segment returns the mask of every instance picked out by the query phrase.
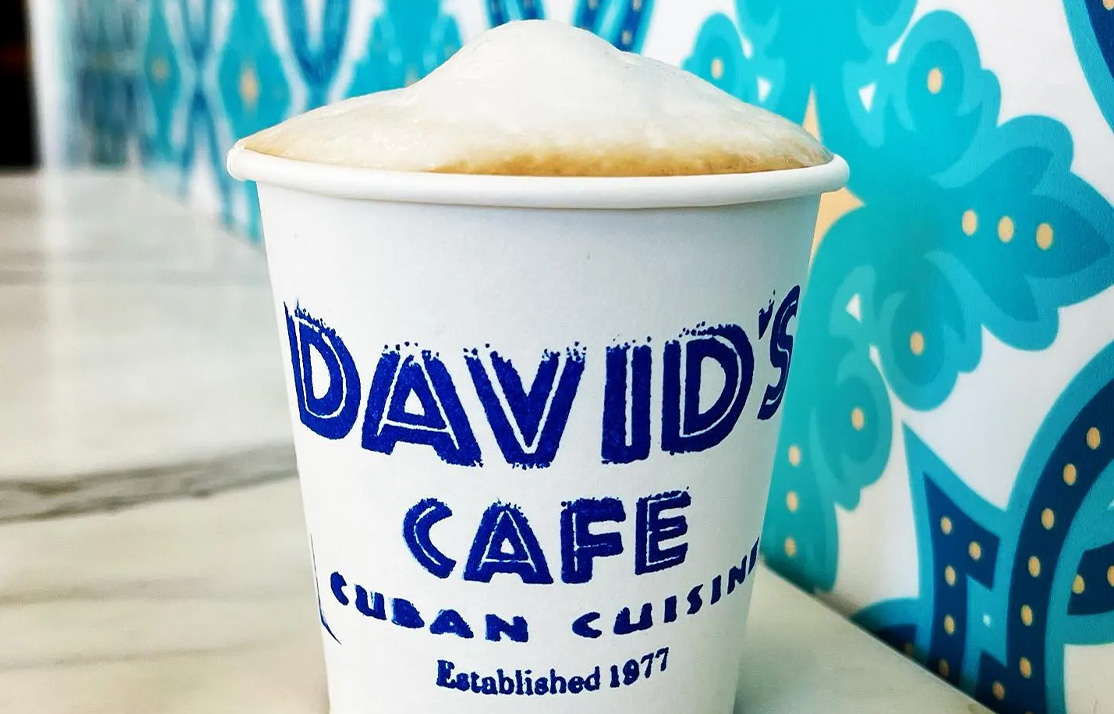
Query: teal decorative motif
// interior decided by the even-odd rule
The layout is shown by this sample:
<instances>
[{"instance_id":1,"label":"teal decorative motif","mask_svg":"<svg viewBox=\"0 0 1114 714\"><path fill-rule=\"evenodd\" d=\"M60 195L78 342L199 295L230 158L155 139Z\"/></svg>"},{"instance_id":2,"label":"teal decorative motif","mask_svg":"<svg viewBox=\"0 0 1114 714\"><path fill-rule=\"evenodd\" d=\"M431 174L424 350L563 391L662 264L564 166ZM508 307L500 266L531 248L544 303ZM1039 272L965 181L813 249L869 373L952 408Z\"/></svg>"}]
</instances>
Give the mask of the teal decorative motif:
<instances>
[{"instance_id":1,"label":"teal decorative motif","mask_svg":"<svg viewBox=\"0 0 1114 714\"><path fill-rule=\"evenodd\" d=\"M702 78L735 97L752 104L761 104L762 99L753 64L746 58L739 33L731 19L722 13L715 13L704 22L691 56L682 63L682 68Z\"/></svg>"},{"instance_id":2,"label":"teal decorative motif","mask_svg":"<svg viewBox=\"0 0 1114 714\"><path fill-rule=\"evenodd\" d=\"M1093 93L1109 124L1114 128L1114 14L1102 0L1063 0L1080 63L1088 79Z\"/></svg>"},{"instance_id":3,"label":"teal decorative motif","mask_svg":"<svg viewBox=\"0 0 1114 714\"><path fill-rule=\"evenodd\" d=\"M440 0L386 0L383 12L374 20L368 54L357 66L347 94L358 95L406 86L425 76L461 48L461 38L456 21L449 15L442 13Z\"/></svg>"},{"instance_id":4,"label":"teal decorative motif","mask_svg":"<svg viewBox=\"0 0 1114 714\"><path fill-rule=\"evenodd\" d=\"M127 162L134 115L134 82L131 65L134 60L134 34L128 13L135 8L113 3L78 4L75 9L73 42L77 67L77 111L86 135L86 145L79 150L83 158L102 165L121 165Z\"/></svg>"},{"instance_id":5,"label":"teal decorative motif","mask_svg":"<svg viewBox=\"0 0 1114 714\"><path fill-rule=\"evenodd\" d=\"M224 155L228 147L222 145L204 78L213 54L212 38L215 0L180 0L179 7L191 63L192 84L187 105L185 140L180 157L181 193L186 194L198 153L203 153L202 158L209 161L216 181L222 219L227 224L231 223L230 180L224 168Z\"/></svg>"},{"instance_id":6,"label":"teal decorative motif","mask_svg":"<svg viewBox=\"0 0 1114 714\"><path fill-rule=\"evenodd\" d=\"M859 489L879 479L891 440L888 396L868 351L874 347L891 394L915 409L933 409L949 396L959 373L973 371L981 358L983 328L1016 349L1045 349L1057 335L1059 308L1087 299L1114 283L1114 210L1092 187L1069 171L1073 146L1065 127L1047 117L1023 116L998 127L999 89L993 74L982 69L971 32L957 15L940 12L927 15L911 29L894 64L880 71L871 109L853 120L839 141L852 163L851 189L865 205L844 215L831 227L817 251L798 334L797 359L788 394L768 520L767 555L774 565L810 588L829 589L834 580L837 544L833 508L856 506ZM796 495L798 511L785 508L790 491ZM822 108L818 115L822 133L830 126Z\"/></svg>"},{"instance_id":7,"label":"teal decorative motif","mask_svg":"<svg viewBox=\"0 0 1114 714\"><path fill-rule=\"evenodd\" d=\"M844 0L818 3L807 0L737 0L736 5L742 27L755 46L754 60L757 74L770 80L772 88L767 104L783 115L799 119L803 116L811 87L816 86L818 109L834 109L859 106L858 90L877 80L879 71L884 66L887 52L908 25L917 0ZM821 108L820 98L827 100Z\"/></svg>"},{"instance_id":8,"label":"teal decorative motif","mask_svg":"<svg viewBox=\"0 0 1114 714\"><path fill-rule=\"evenodd\" d=\"M145 86L153 117L153 129L144 139L144 158L148 161L165 165L177 159L171 141L171 131L174 114L179 101L182 80L179 63L166 20L164 4L161 0L154 0L150 3L147 36L147 42L142 69Z\"/></svg>"},{"instance_id":9,"label":"teal decorative motif","mask_svg":"<svg viewBox=\"0 0 1114 714\"><path fill-rule=\"evenodd\" d=\"M704 24L689 62L698 75L717 84L722 80L714 70L720 60L725 71L745 63L751 67L747 74L762 78L770 92L761 99L766 107L796 121L802 121L811 91L815 90L818 103L823 99L826 121L844 120L849 107L861 106L858 91L876 81L886 62L886 53L908 25L916 0L832 0L826 3L807 0L736 0L736 13L744 34L754 46L753 58L747 59L733 24L735 42L726 43L729 33L722 14L712 15ZM846 155L830 136L836 128L825 124L825 139L829 146ZM839 126L840 134L851 127Z\"/></svg>"},{"instance_id":10,"label":"teal decorative motif","mask_svg":"<svg viewBox=\"0 0 1114 714\"><path fill-rule=\"evenodd\" d=\"M838 552L835 505L851 510L858 505L861 490L879 478L890 454L892 413L886 387L872 360L858 320L844 307L852 302L854 291L851 285L826 286L809 290L827 290L832 309L802 310L792 373L783 412L781 431L763 536L764 555L771 566L805 589L830 591L835 581ZM805 301L812 299L814 305L824 305L816 295L806 293Z\"/></svg>"},{"instance_id":11,"label":"teal decorative motif","mask_svg":"<svg viewBox=\"0 0 1114 714\"><path fill-rule=\"evenodd\" d=\"M218 79L222 101L235 139L241 138L279 122L286 116L290 106L289 86L285 76L280 58L272 45L267 27L256 0L237 0L227 31L235 40L224 45L218 67Z\"/></svg>"},{"instance_id":12,"label":"teal decorative motif","mask_svg":"<svg viewBox=\"0 0 1114 714\"><path fill-rule=\"evenodd\" d=\"M306 0L283 0L286 25L291 46L306 85L308 94L306 109L311 109L327 103L328 93L337 75L349 24L350 0L324 0L320 23L319 42L311 43L306 4Z\"/></svg>"},{"instance_id":13,"label":"teal decorative motif","mask_svg":"<svg viewBox=\"0 0 1114 714\"><path fill-rule=\"evenodd\" d=\"M978 52L965 22L951 13L933 13L913 27L893 68L879 81L874 108L862 130L857 177L850 186L866 205L835 224L821 249L829 257L841 244L855 252L854 264L838 266L842 273L864 263L878 270L873 279L860 281L863 325L879 352L886 380L897 397L916 409L937 407L950 393L958 373L974 370L981 356L983 326L1006 344L1031 351L1048 347L1058 331L1058 309L1097 294L1114 282L1114 210L1091 186L1070 172L1073 143L1064 126L1046 117L1027 116L997 126L1000 93L994 75L979 68ZM839 264L819 260L816 267L826 273Z\"/></svg>"},{"instance_id":14,"label":"teal decorative motif","mask_svg":"<svg viewBox=\"0 0 1114 714\"><path fill-rule=\"evenodd\" d=\"M234 139L238 139L279 122L286 116L290 106L289 86L283 71L281 60L271 42L267 26L256 0L238 0L229 23L228 34L233 40L224 45L217 74L221 97ZM257 192L254 184L244 183L244 187L248 200L248 226L251 237L259 237L261 233Z\"/></svg>"},{"instance_id":15,"label":"teal decorative motif","mask_svg":"<svg viewBox=\"0 0 1114 714\"><path fill-rule=\"evenodd\" d=\"M640 51L648 29L652 13L654 0L580 0L574 15L573 24L578 27L589 30L607 40L620 50L636 52Z\"/></svg>"},{"instance_id":16,"label":"teal decorative motif","mask_svg":"<svg viewBox=\"0 0 1114 714\"><path fill-rule=\"evenodd\" d=\"M1065 712L1064 657L1066 646L1114 642L1114 438L1114 342L1086 366L1055 403L1035 437L1017 477L1008 506L1002 511L984 502L907 428L905 437L919 546L920 597L879 603L860 612L855 619L991 706L1006 711Z\"/></svg>"},{"instance_id":17,"label":"teal decorative motif","mask_svg":"<svg viewBox=\"0 0 1114 714\"><path fill-rule=\"evenodd\" d=\"M485 4L490 25L494 27L512 21L540 19L545 19L545 12L542 0L486 0Z\"/></svg>"}]
</instances>

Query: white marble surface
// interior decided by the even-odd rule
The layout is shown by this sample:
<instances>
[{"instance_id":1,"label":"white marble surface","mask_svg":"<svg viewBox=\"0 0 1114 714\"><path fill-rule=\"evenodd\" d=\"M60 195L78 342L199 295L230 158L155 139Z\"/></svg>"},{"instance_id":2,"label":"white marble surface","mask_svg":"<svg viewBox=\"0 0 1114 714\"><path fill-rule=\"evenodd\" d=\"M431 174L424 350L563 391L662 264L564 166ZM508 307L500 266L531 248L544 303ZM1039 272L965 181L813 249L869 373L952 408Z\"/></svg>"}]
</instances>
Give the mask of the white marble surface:
<instances>
[{"instance_id":1,"label":"white marble surface","mask_svg":"<svg viewBox=\"0 0 1114 714\"><path fill-rule=\"evenodd\" d=\"M226 456L234 462L221 478L251 481L265 478L278 468L290 471L290 434L280 376L275 325L268 299L265 265L259 250L214 229L214 225L130 178L87 175L55 180L0 177L0 395L0 517L33 515L48 505L61 511L113 498L124 501L182 489L207 490L210 474ZM178 478L170 483L159 475L169 463L179 468Z\"/></svg>"},{"instance_id":2,"label":"white marble surface","mask_svg":"<svg viewBox=\"0 0 1114 714\"><path fill-rule=\"evenodd\" d=\"M0 503L0 712L50 714L228 713L309 714L327 711L316 614L292 456L276 340L262 253L126 176L0 177ZM740 714L785 714L901 711L905 714L983 712L980 706L765 571L757 581L736 710Z\"/></svg>"}]
</instances>

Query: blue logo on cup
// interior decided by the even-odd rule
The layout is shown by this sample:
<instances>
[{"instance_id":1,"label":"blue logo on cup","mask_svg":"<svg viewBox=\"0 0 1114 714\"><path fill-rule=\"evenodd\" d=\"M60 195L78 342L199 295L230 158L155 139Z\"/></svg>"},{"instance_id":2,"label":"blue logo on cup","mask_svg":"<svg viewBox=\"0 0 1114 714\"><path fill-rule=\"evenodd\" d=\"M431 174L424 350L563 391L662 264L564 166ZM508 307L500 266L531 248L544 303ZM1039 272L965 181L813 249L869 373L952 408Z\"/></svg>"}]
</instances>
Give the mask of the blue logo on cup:
<instances>
[{"instance_id":1,"label":"blue logo on cup","mask_svg":"<svg viewBox=\"0 0 1114 714\"><path fill-rule=\"evenodd\" d=\"M660 355L648 344L617 344L605 348L605 377L600 452L603 464L627 464L649 458L651 446L651 374L656 367L664 370L661 402L661 449L671 455L700 452L720 444L735 428L751 391L755 368L755 352L745 329L733 324L709 326L702 324L665 343ZM364 410L360 444L369 451L390 455L400 443L429 447L446 464L469 467L483 466L482 455L472 427L479 415L467 415L459 397L458 383L439 354L407 343L384 349L374 368ZM505 462L519 468L546 468L556 456L585 368L587 350L578 345L542 352L528 387L519 368L495 349L466 348L462 365L483 408L482 420L489 426ZM285 313L298 410L302 424L322 437L341 440L353 430L363 398L361 377L354 359L337 332L299 307ZM765 387L757 419L768 420L780 409L794 341L787 329L797 310L800 289L794 286L774 315L773 304L759 315L759 338L770 332L769 359L780 375L778 381ZM702 386L710 368L717 370L724 383L711 405L701 409ZM314 352L327 374L314 376ZM328 385L320 397L314 386L324 382Z\"/></svg>"},{"instance_id":2,"label":"blue logo on cup","mask_svg":"<svg viewBox=\"0 0 1114 714\"><path fill-rule=\"evenodd\" d=\"M542 351L534 361L512 360L494 346L464 347L458 361L412 342L385 346L373 363L359 363L336 330L300 307L285 312L298 419L310 431L329 440L356 438L364 450L389 457L397 450L426 449L449 467L476 468L494 457L517 469L548 469L557 459L577 395L593 387L584 380L590 351L580 343ZM401 517L401 541L417 566L438 580L455 579L482 586L508 577L530 587L575 586L591 582L600 571L600 562L625 563L633 577L647 576L681 566L689 557L694 494L688 487L633 497L569 495L547 518L534 521L521 505L497 500L470 513L456 512L443 493L417 498ZM664 342L631 341L603 347L602 412L599 416L599 463L608 469L650 459L656 425L660 452L675 457L707 451L724 442L738 425L752 391L758 389L757 421L770 420L780 408L793 349L792 325L801 292L796 286L778 304L773 300L756 314L756 343L742 325L701 323ZM530 618L522 612L468 612L380 591L336 569L320 589L341 606L372 620L437 636L519 643L531 641ZM577 613L568 620L566 632L577 638L621 637L694 616L718 604L744 583L757 561L757 540L717 574L649 602ZM667 666L668 646L634 663L601 663L577 676L516 670L514 674L468 672L451 660L438 660L436 686L477 693L531 695L627 686ZM474 519L474 537L463 542L438 537L438 526L452 518ZM774 375L772 383L755 385L756 355L765 351ZM477 428L488 428L499 453L482 453ZM551 542L538 538L537 522L555 523L559 530ZM480 409L466 408L462 389L474 394Z\"/></svg>"}]
</instances>

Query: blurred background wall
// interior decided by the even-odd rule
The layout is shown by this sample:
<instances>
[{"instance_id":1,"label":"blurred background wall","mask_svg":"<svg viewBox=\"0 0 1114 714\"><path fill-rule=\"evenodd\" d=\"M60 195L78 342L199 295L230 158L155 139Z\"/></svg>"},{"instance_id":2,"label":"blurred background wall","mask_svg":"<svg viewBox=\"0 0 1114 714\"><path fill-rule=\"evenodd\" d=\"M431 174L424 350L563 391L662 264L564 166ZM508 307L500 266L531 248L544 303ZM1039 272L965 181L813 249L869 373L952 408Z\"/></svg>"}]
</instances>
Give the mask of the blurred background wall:
<instances>
[{"instance_id":1,"label":"blurred background wall","mask_svg":"<svg viewBox=\"0 0 1114 714\"><path fill-rule=\"evenodd\" d=\"M805 124L853 166L849 188L825 199L796 348L764 543L769 563L943 677L1004 713L1114 711L1114 217L1114 0L1017 0L1007 3L948 0L159 0L34 0L32 18L41 156L46 166L140 166L149 178L257 240L255 191L226 177L222 158L234 140L289 115L344 96L406 85L427 74L476 32L510 19L548 16L589 28L617 45L683 66L734 94ZM5 97L19 95L20 81L5 79Z\"/></svg>"}]
</instances>

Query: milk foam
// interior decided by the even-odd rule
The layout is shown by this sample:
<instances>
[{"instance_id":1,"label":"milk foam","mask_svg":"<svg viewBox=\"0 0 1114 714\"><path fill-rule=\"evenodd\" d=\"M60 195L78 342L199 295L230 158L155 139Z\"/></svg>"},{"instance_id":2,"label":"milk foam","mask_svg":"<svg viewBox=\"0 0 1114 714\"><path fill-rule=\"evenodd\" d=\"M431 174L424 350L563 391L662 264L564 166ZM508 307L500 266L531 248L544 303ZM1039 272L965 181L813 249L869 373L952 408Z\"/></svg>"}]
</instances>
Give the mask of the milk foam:
<instances>
[{"instance_id":1,"label":"milk foam","mask_svg":"<svg viewBox=\"0 0 1114 714\"><path fill-rule=\"evenodd\" d=\"M832 155L800 127L765 110L740 101L687 72L661 62L620 51L593 34L556 21L525 21L506 24L481 34L425 78L407 88L353 98L303 114L245 139L241 144L257 152L317 163L392 170L482 174L577 176L637 176L735 173L800 167L827 163Z\"/></svg>"}]
</instances>

